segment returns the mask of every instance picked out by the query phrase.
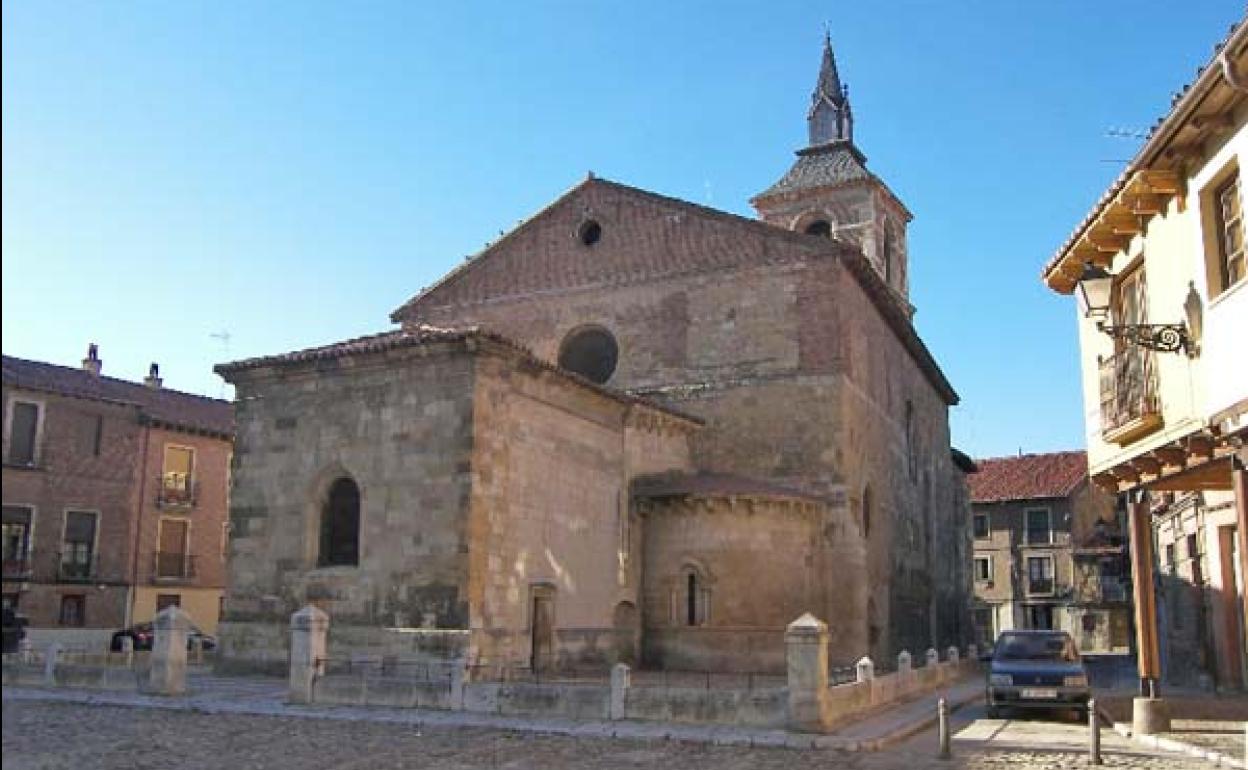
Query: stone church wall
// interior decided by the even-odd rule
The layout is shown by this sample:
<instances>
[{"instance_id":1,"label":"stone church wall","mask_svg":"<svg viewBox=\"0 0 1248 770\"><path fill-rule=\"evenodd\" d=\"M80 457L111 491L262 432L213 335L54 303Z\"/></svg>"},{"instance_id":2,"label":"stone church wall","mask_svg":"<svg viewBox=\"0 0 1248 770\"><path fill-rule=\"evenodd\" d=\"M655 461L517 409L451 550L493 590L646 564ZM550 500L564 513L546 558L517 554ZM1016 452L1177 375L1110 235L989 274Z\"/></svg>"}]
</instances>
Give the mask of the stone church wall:
<instances>
[{"instance_id":1,"label":"stone church wall","mask_svg":"<svg viewBox=\"0 0 1248 770\"><path fill-rule=\"evenodd\" d=\"M969 559L968 527L969 513L962 478L951 459L947 406L879 317L877 310L848 271L842 271L837 324L844 338L842 422L845 432L839 464L849 484L850 503L867 546L869 644L872 658L888 659L903 649L913 651L965 642L969 633L969 585L952 562ZM862 516L868 488L871 508L869 527ZM959 639L943 639L942 634L957 634Z\"/></svg>"},{"instance_id":2,"label":"stone church wall","mask_svg":"<svg viewBox=\"0 0 1248 770\"><path fill-rule=\"evenodd\" d=\"M643 606L644 639L643 660L649 666L681 670L783 672L785 625L815 606L821 597L819 573L822 505L784 500L711 498L661 500L642 504L645 521L645 580ZM688 623L687 574L696 571L699 590L696 624Z\"/></svg>"},{"instance_id":3,"label":"stone church wall","mask_svg":"<svg viewBox=\"0 0 1248 770\"><path fill-rule=\"evenodd\" d=\"M685 469L689 460L684 429L627 427L640 409L663 421L652 408L622 403L593 392L559 374L534 367L514 368L509 360L485 355L479 359L476 404L477 437L473 461L477 483L473 495L471 525L473 627L484 629L476 651L481 661L527 665L534 647L533 606L535 591L547 592L554 600L553 648L545 665L558 668L599 665L630 657L629 646L635 644L639 560L627 493L631 464L649 472Z\"/></svg>"},{"instance_id":4,"label":"stone church wall","mask_svg":"<svg viewBox=\"0 0 1248 770\"><path fill-rule=\"evenodd\" d=\"M466 536L462 514L470 495L474 373L472 357L445 345L436 350L401 350L368 360L320 362L281 372L262 370L238 376L236 412L237 430L231 506L232 533L228 599L220 633L226 657L264 659L280 652L290 614L307 602L318 604L336 619L330 645L349 640L351 648L386 645L383 627L424 626L465 629L468 623ZM320 504L334 478L350 476L360 489L359 566L318 567Z\"/></svg>"}]
</instances>

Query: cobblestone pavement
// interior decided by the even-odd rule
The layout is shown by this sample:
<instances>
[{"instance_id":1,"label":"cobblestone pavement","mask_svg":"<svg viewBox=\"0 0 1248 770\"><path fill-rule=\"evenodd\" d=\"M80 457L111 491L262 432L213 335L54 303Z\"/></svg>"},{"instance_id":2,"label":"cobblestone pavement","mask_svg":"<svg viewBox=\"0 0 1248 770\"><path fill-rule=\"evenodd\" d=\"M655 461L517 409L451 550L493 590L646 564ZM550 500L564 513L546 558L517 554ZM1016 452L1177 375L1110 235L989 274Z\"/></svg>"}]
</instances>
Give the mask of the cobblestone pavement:
<instances>
[{"instance_id":1,"label":"cobblestone pavement","mask_svg":"<svg viewBox=\"0 0 1248 770\"><path fill-rule=\"evenodd\" d=\"M958 741L953 762L942 762L932 755L934 733L924 733L890 752L870 753L719 746L668 741L643 741L546 735L477 728L415 727L390 723L229 714L215 714L157 709L4 699L2 743L5 770L46 769L153 770L158 769L303 770L387 770L433 768L484 770L488 768L529 769L673 767L683 770L713 770L837 768L869 770L908 770L1026 768L1065 770L1084 761L1078 753L978 747L972 740ZM1108 753L1105 767L1178 770L1206 769L1207 763L1171 756L1136 753Z\"/></svg>"}]
</instances>

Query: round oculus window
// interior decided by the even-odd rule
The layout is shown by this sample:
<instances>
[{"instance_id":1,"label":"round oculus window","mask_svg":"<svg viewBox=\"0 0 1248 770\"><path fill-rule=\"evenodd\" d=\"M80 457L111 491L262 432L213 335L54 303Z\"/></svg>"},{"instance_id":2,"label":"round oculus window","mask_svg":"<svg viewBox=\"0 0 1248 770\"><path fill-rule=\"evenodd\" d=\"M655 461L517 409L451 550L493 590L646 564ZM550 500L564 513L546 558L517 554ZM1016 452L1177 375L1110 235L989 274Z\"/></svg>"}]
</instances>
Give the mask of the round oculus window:
<instances>
[{"instance_id":1,"label":"round oculus window","mask_svg":"<svg viewBox=\"0 0 1248 770\"><path fill-rule=\"evenodd\" d=\"M593 246L599 241L602 235L602 227L596 220L587 220L580 225L577 235L582 244L586 246Z\"/></svg>"},{"instance_id":2,"label":"round oculus window","mask_svg":"<svg viewBox=\"0 0 1248 770\"><path fill-rule=\"evenodd\" d=\"M558 362L560 367L580 375L593 382L600 384L606 383L615 371L618 361L618 346L614 337L605 329L598 327L588 327L571 332L561 346Z\"/></svg>"}]
</instances>

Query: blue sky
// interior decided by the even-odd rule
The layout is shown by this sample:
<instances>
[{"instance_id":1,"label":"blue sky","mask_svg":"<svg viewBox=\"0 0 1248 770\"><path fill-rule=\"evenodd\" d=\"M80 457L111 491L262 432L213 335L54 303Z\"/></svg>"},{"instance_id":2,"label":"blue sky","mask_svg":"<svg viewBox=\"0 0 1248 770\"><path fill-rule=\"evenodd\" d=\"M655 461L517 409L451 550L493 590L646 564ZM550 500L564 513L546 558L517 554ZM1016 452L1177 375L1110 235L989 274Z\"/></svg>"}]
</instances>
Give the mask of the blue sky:
<instances>
[{"instance_id":1,"label":"blue sky","mask_svg":"<svg viewBox=\"0 0 1248 770\"><path fill-rule=\"evenodd\" d=\"M881 2L186 3L7 2L3 3L3 351L8 354L76 366L90 340L100 344L106 374L138 380L158 360L168 386L211 395L228 394L210 367L222 360L282 351L386 329L392 308L582 179L586 172L750 216L747 200L782 174L805 139L805 114L827 22L856 113L856 137L871 166L916 213L910 232L912 298L917 326L964 399L952 416L954 442L976 456L1083 446L1073 306L1041 285L1038 271L1140 144L1105 135L1110 128L1144 129L1160 116L1244 8L1238 2Z\"/></svg>"}]
</instances>

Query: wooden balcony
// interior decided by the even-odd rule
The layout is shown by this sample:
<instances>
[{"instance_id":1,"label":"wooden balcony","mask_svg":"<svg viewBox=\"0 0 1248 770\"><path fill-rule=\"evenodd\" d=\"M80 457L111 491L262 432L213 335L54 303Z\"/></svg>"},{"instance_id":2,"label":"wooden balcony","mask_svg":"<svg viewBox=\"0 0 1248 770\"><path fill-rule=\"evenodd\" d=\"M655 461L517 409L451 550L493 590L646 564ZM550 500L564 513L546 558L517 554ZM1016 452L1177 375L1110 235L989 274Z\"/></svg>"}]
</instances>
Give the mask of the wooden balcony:
<instances>
[{"instance_id":1,"label":"wooden balcony","mask_svg":"<svg viewBox=\"0 0 1248 770\"><path fill-rule=\"evenodd\" d=\"M1140 346L1131 345L1126 347L1117 354L1100 361L1100 406L1102 437L1106 442L1124 445L1160 428L1163 422L1158 398L1154 354Z\"/></svg>"}]
</instances>

